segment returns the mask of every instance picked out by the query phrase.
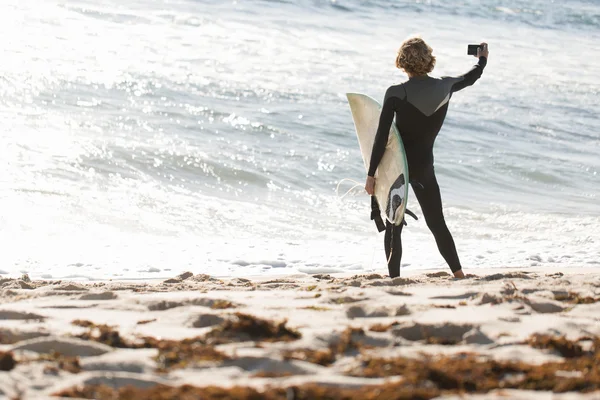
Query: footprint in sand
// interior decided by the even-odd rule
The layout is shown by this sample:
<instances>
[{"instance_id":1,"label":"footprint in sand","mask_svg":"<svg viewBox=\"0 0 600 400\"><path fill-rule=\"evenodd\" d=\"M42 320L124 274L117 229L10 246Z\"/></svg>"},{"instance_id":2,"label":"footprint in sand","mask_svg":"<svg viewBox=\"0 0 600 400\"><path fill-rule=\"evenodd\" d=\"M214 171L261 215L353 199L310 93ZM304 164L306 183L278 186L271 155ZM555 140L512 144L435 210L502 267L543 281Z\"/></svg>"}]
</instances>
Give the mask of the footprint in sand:
<instances>
[{"instance_id":1,"label":"footprint in sand","mask_svg":"<svg viewBox=\"0 0 600 400\"><path fill-rule=\"evenodd\" d=\"M405 305L397 307L387 307L383 306L375 307L371 307L358 305L354 305L349 307L346 311L346 316L351 319L360 318L378 318L383 317L402 316L411 314L410 309Z\"/></svg>"},{"instance_id":2,"label":"footprint in sand","mask_svg":"<svg viewBox=\"0 0 600 400\"><path fill-rule=\"evenodd\" d=\"M218 299L202 298L195 298L195 299L180 301L171 301L165 300L149 302L147 306L150 311L163 311L178 307L187 306L198 306L207 307L213 309L221 309L236 308L239 306L234 303L227 300Z\"/></svg>"},{"instance_id":3,"label":"footprint in sand","mask_svg":"<svg viewBox=\"0 0 600 400\"><path fill-rule=\"evenodd\" d=\"M455 295L446 295L430 297L430 299L449 300L463 300L470 299L479 295L479 292L466 292L461 294Z\"/></svg>"},{"instance_id":4,"label":"footprint in sand","mask_svg":"<svg viewBox=\"0 0 600 400\"><path fill-rule=\"evenodd\" d=\"M429 273L426 274L426 276L432 278L445 277L449 277L450 275L449 273L442 271L439 272Z\"/></svg>"},{"instance_id":5,"label":"footprint in sand","mask_svg":"<svg viewBox=\"0 0 600 400\"><path fill-rule=\"evenodd\" d=\"M12 347L10 351L30 351L44 354L59 353L65 356L73 357L77 356L84 357L101 355L113 350L113 348L107 345L95 342L87 341L75 338L71 338L54 336L37 338L19 342Z\"/></svg>"},{"instance_id":6,"label":"footprint in sand","mask_svg":"<svg viewBox=\"0 0 600 400\"><path fill-rule=\"evenodd\" d=\"M23 331L14 329L6 328L0 328L0 344L14 344L21 341L32 339L40 337L45 337L50 335L47 332L37 331Z\"/></svg>"},{"instance_id":7,"label":"footprint in sand","mask_svg":"<svg viewBox=\"0 0 600 400\"><path fill-rule=\"evenodd\" d=\"M83 371L111 371L137 373L140 374L156 370L156 363L154 359L156 356L156 349L119 349L112 352L97 356L89 357L81 360L80 364Z\"/></svg>"},{"instance_id":8,"label":"footprint in sand","mask_svg":"<svg viewBox=\"0 0 600 400\"><path fill-rule=\"evenodd\" d=\"M157 301L149 303L147 306L149 311L163 311L168 310L174 308L183 306L184 304L183 302L175 301L169 301L163 300L161 301Z\"/></svg>"},{"instance_id":9,"label":"footprint in sand","mask_svg":"<svg viewBox=\"0 0 600 400\"><path fill-rule=\"evenodd\" d=\"M223 363L223 367L237 367L249 372L259 372L267 374L272 373L290 375L305 375L312 374L318 371L320 372L322 368L306 363L300 363L293 360L280 360L268 357L241 356L233 360L227 360Z\"/></svg>"},{"instance_id":10,"label":"footprint in sand","mask_svg":"<svg viewBox=\"0 0 600 400\"><path fill-rule=\"evenodd\" d=\"M80 387L84 387L94 385L105 385L117 389L130 386L131 387L141 389L147 389L155 387L158 385L169 385L168 381L152 375L142 374L136 374L125 372L100 371L98 372L90 372L77 377L69 381L69 386ZM50 390L50 392L57 392L59 388L64 388L64 384L60 384L55 388Z\"/></svg>"},{"instance_id":11,"label":"footprint in sand","mask_svg":"<svg viewBox=\"0 0 600 400\"><path fill-rule=\"evenodd\" d=\"M471 324L455 324L447 322L438 324L429 324L411 323L393 328L392 333L396 336L398 336L410 341L423 341L434 344L444 344L449 345L459 343L463 341L467 343L478 344L489 344L493 342L492 340L479 330L479 328Z\"/></svg>"},{"instance_id":12,"label":"footprint in sand","mask_svg":"<svg viewBox=\"0 0 600 400\"><path fill-rule=\"evenodd\" d=\"M525 272L512 272L508 273L500 273L484 276L478 279L481 280L490 281L504 279L533 279L533 277L537 277L535 275L531 276L529 276L529 274Z\"/></svg>"},{"instance_id":13,"label":"footprint in sand","mask_svg":"<svg viewBox=\"0 0 600 400\"><path fill-rule=\"evenodd\" d=\"M414 294L406 292L399 290L388 290L387 293L394 296L411 296Z\"/></svg>"},{"instance_id":14,"label":"footprint in sand","mask_svg":"<svg viewBox=\"0 0 600 400\"><path fill-rule=\"evenodd\" d=\"M222 323L225 319L215 314L201 314L191 319L190 325L196 328L202 328L214 326Z\"/></svg>"},{"instance_id":15,"label":"footprint in sand","mask_svg":"<svg viewBox=\"0 0 600 400\"><path fill-rule=\"evenodd\" d=\"M96 300L94 301L103 300L112 300L117 298L118 297L114 292L110 291L105 291L107 292L93 293L85 294L79 297L80 300Z\"/></svg>"},{"instance_id":16,"label":"footprint in sand","mask_svg":"<svg viewBox=\"0 0 600 400\"><path fill-rule=\"evenodd\" d=\"M549 302L538 302L530 301L526 303L535 311L539 313L556 313L561 312L565 310L565 308L557 304L556 304Z\"/></svg>"},{"instance_id":17,"label":"footprint in sand","mask_svg":"<svg viewBox=\"0 0 600 400\"><path fill-rule=\"evenodd\" d=\"M32 313L24 312L8 310L0 310L0 320L43 320L47 317Z\"/></svg>"},{"instance_id":18,"label":"footprint in sand","mask_svg":"<svg viewBox=\"0 0 600 400\"><path fill-rule=\"evenodd\" d=\"M89 290L89 289L81 285L74 284L68 283L70 284L62 284L56 288L55 289L55 290L64 291L81 291L85 292Z\"/></svg>"}]
</instances>

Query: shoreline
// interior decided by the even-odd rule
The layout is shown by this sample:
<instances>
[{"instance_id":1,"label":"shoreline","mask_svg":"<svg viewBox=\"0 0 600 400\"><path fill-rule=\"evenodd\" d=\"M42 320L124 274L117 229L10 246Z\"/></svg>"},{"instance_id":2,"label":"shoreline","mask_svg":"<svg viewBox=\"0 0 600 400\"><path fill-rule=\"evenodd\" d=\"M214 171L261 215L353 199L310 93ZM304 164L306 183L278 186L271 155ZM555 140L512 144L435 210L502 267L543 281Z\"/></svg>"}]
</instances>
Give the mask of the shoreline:
<instances>
[{"instance_id":1,"label":"shoreline","mask_svg":"<svg viewBox=\"0 0 600 400\"><path fill-rule=\"evenodd\" d=\"M358 275L366 275L377 274L384 278L389 277L383 268L369 271L334 272L317 272L313 273L297 272L289 272L261 274L220 275L202 273L202 275L209 275L214 278L223 280L241 278L255 281L291 278L300 279L317 275L329 275L335 278L347 278ZM600 263L596 266L569 266L565 265L539 266L508 266L484 268L467 268L465 274L474 277L493 274L497 271L522 271L540 273L556 273L566 270L577 273L600 273ZM25 276L39 282L55 282L60 281L84 283L107 283L112 282L117 283L121 282L134 283L159 283L173 278L175 274L166 274L161 276L146 278L125 278L121 277L111 278L93 278L81 277L31 278L28 273L5 273L0 274L0 281L10 279L21 279ZM420 268L402 267L400 277L411 277L417 275L423 275L428 273L443 272L451 273L450 268L444 267Z\"/></svg>"}]
</instances>

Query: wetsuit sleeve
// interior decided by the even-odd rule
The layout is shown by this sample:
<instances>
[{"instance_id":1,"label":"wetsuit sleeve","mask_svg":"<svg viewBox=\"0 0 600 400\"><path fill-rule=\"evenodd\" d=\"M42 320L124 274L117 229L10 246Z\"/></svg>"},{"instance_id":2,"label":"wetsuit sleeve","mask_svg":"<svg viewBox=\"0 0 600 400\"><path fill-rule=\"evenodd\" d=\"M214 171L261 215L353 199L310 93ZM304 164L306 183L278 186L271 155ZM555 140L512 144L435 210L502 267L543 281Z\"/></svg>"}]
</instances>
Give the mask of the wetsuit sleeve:
<instances>
[{"instance_id":1,"label":"wetsuit sleeve","mask_svg":"<svg viewBox=\"0 0 600 400\"><path fill-rule=\"evenodd\" d=\"M368 173L369 176L374 176L375 173L383 155L388 141L389 134L395 111L397 98L392 96L390 98L386 92L386 99L382 108L378 126L371 155Z\"/></svg>"},{"instance_id":2,"label":"wetsuit sleeve","mask_svg":"<svg viewBox=\"0 0 600 400\"><path fill-rule=\"evenodd\" d=\"M463 75L456 78L462 79L453 85L451 89L451 93L459 91L467 87L472 85L480 78L487 63L487 57L480 57L478 62L470 71Z\"/></svg>"}]
</instances>

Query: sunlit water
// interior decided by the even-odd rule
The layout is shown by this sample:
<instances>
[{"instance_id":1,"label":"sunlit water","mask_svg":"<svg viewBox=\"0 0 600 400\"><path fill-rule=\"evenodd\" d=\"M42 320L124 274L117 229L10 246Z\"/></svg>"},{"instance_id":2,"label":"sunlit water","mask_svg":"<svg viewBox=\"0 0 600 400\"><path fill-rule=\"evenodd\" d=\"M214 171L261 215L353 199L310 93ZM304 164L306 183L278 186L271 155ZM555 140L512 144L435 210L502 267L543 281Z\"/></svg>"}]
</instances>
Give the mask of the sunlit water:
<instances>
[{"instance_id":1,"label":"sunlit water","mask_svg":"<svg viewBox=\"0 0 600 400\"><path fill-rule=\"evenodd\" d=\"M297 272L386 271L382 240L369 218L369 199L359 187L341 201L336 185L344 177L363 183L365 174L345 94L359 91L381 100L387 87L406 78L394 65L396 49L404 38L418 32L431 44L438 59L434 76L463 74L476 60L465 55L467 44L488 41L491 53L488 66L478 84L453 96L448 117L434 150L447 219L465 268L542 265L587 266L600 264L600 130L598 126L600 81L600 4L596 1L457 1L247 1L149 0L115 1L4 0L0 6L0 95L0 241L0 274L92 279L164 277L186 270L224 276ZM444 268L444 263L423 220L410 222L403 235L405 268ZM421 216L413 198L408 206Z\"/></svg>"}]
</instances>

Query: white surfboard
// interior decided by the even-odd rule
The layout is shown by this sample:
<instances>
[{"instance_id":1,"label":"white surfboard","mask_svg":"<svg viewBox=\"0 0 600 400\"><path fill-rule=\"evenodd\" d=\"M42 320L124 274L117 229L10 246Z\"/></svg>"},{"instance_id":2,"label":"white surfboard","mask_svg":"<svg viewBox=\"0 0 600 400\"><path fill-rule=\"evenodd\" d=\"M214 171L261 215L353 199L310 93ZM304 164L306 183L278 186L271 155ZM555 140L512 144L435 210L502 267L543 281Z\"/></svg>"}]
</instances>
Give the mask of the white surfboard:
<instances>
[{"instance_id":1,"label":"white surfboard","mask_svg":"<svg viewBox=\"0 0 600 400\"><path fill-rule=\"evenodd\" d=\"M394 123L392 123L386 149L376 172L375 196L382 212L388 221L395 225L399 225L403 222L408 194L408 185L409 181L407 160L401 138ZM366 171L369 169L370 159L381 111L381 105L375 100L367 95L355 93L346 93L352 114L361 151Z\"/></svg>"}]
</instances>

